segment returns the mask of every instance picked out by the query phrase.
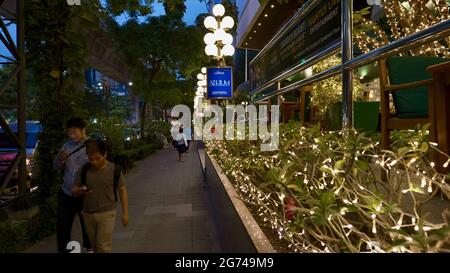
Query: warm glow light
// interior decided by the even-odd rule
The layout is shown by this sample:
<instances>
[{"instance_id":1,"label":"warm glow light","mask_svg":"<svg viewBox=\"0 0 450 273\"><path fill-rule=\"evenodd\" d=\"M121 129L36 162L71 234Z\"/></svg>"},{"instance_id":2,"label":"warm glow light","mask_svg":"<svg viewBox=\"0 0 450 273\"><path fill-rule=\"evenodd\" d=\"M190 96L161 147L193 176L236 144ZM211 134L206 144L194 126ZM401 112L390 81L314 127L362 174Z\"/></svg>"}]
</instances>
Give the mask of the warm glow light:
<instances>
[{"instance_id":1,"label":"warm glow light","mask_svg":"<svg viewBox=\"0 0 450 273\"><path fill-rule=\"evenodd\" d=\"M207 29L214 30L218 28L218 24L216 19L214 17L210 16L209 16L207 17L206 17L204 21L204 25Z\"/></svg>"},{"instance_id":2,"label":"warm glow light","mask_svg":"<svg viewBox=\"0 0 450 273\"><path fill-rule=\"evenodd\" d=\"M217 56L218 54L218 50L217 46L213 45L208 45L205 47L205 51L206 55L211 56Z\"/></svg>"},{"instance_id":3,"label":"warm glow light","mask_svg":"<svg viewBox=\"0 0 450 273\"><path fill-rule=\"evenodd\" d=\"M220 24L220 27L225 30L228 29L229 29L233 28L234 24L234 20L233 18L229 16L225 16L222 20Z\"/></svg>"},{"instance_id":4,"label":"warm glow light","mask_svg":"<svg viewBox=\"0 0 450 273\"><path fill-rule=\"evenodd\" d=\"M224 56L233 56L235 52L235 48L232 45L228 44L223 47L223 52L222 52Z\"/></svg>"},{"instance_id":5,"label":"warm glow light","mask_svg":"<svg viewBox=\"0 0 450 273\"><path fill-rule=\"evenodd\" d=\"M233 42L233 36L230 34L227 33L224 35L224 39L222 40L223 44L227 45L228 44L232 44Z\"/></svg>"},{"instance_id":6,"label":"warm glow light","mask_svg":"<svg viewBox=\"0 0 450 273\"><path fill-rule=\"evenodd\" d=\"M216 29L218 30L214 31L214 37L216 41L223 41L224 37L225 37L226 33L223 29Z\"/></svg>"},{"instance_id":7,"label":"warm glow light","mask_svg":"<svg viewBox=\"0 0 450 273\"><path fill-rule=\"evenodd\" d=\"M224 15L225 13L225 8L224 6L220 4L216 4L213 8L213 12L214 16L220 17Z\"/></svg>"},{"instance_id":8,"label":"warm glow light","mask_svg":"<svg viewBox=\"0 0 450 273\"><path fill-rule=\"evenodd\" d=\"M204 80L205 76L201 73L200 72L197 76L197 79L200 80Z\"/></svg>"},{"instance_id":9,"label":"warm glow light","mask_svg":"<svg viewBox=\"0 0 450 273\"><path fill-rule=\"evenodd\" d=\"M197 82L197 85L200 87L205 87L207 85L206 78L205 80L201 80Z\"/></svg>"},{"instance_id":10,"label":"warm glow light","mask_svg":"<svg viewBox=\"0 0 450 273\"><path fill-rule=\"evenodd\" d=\"M209 45L210 44L214 44L216 42L215 37L213 33L207 33L206 35L205 33L204 40L205 44Z\"/></svg>"}]
</instances>

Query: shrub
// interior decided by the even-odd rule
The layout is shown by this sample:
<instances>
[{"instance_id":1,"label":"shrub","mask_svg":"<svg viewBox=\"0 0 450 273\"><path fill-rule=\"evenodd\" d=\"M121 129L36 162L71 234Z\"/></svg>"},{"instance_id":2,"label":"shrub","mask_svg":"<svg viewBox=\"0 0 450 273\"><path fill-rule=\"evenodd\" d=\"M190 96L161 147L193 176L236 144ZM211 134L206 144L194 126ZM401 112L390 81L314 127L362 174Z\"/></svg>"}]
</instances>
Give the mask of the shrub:
<instances>
[{"instance_id":1,"label":"shrub","mask_svg":"<svg viewBox=\"0 0 450 273\"><path fill-rule=\"evenodd\" d=\"M120 153L115 155L113 159L112 157L113 162L117 163L117 164L121 165L124 171L125 172L129 171L133 166L135 161L143 159L151 154L159 148L154 146L156 145L148 144L146 145L142 145L137 148L128 150L125 150Z\"/></svg>"},{"instance_id":2,"label":"shrub","mask_svg":"<svg viewBox=\"0 0 450 273\"><path fill-rule=\"evenodd\" d=\"M342 101L342 76L336 76L313 84L313 90L311 93L311 101L312 105L316 106L319 111L317 119L324 120L326 116L327 111L334 103ZM335 66L341 64L341 59L336 56L332 56L320 62L313 67L314 74L316 74ZM352 81L353 91L353 95L356 100L363 100L363 88L360 82L358 77L354 76Z\"/></svg>"},{"instance_id":3,"label":"shrub","mask_svg":"<svg viewBox=\"0 0 450 273\"><path fill-rule=\"evenodd\" d=\"M7 252L18 252L26 246L30 239L29 234L30 234L29 221L4 221L0 223L0 252L4 253Z\"/></svg>"},{"instance_id":4,"label":"shrub","mask_svg":"<svg viewBox=\"0 0 450 273\"><path fill-rule=\"evenodd\" d=\"M144 142L148 144L153 144L160 148L164 146L170 138L171 137L170 128L171 127L169 123L161 121L154 121L149 123L148 123L145 128L145 138Z\"/></svg>"},{"instance_id":5,"label":"shrub","mask_svg":"<svg viewBox=\"0 0 450 273\"><path fill-rule=\"evenodd\" d=\"M207 143L207 148L234 184L241 197L255 213L258 219L274 231L274 235L285 241L287 246L293 251L308 252L362 252L366 251L389 252L430 252L447 251L450 229L446 219L440 224L430 223L423 207L438 191L450 198L450 185L445 182L446 176L438 173L429 159L430 151L436 151L435 147L427 141L426 128L418 129L405 141L395 143L396 147L393 151L381 151L373 140L364 134L355 131L321 132L318 127L304 128L298 122L280 126L280 146L278 151L270 152L260 152L260 141L211 141ZM382 171L388 174L389 181L381 181L380 176Z\"/></svg>"},{"instance_id":6,"label":"shrub","mask_svg":"<svg viewBox=\"0 0 450 273\"><path fill-rule=\"evenodd\" d=\"M113 117L114 118L103 119L99 119L97 123L92 123L88 125L88 132L91 137L97 139L101 139L106 141L108 145L108 153L112 155L119 153L124 150L124 133L126 129L130 127L122 122L120 119Z\"/></svg>"}]
</instances>

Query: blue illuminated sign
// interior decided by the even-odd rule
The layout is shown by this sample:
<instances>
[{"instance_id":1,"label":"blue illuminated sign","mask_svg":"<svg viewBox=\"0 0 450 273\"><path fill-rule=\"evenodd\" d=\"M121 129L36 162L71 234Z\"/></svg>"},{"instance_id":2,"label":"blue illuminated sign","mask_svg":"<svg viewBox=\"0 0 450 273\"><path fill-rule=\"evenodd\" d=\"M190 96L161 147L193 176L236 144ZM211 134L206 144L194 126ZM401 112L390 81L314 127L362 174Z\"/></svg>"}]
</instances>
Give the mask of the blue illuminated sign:
<instances>
[{"instance_id":1,"label":"blue illuminated sign","mask_svg":"<svg viewBox=\"0 0 450 273\"><path fill-rule=\"evenodd\" d=\"M232 67L207 67L207 99L228 99L233 97L233 88L232 71Z\"/></svg>"}]
</instances>

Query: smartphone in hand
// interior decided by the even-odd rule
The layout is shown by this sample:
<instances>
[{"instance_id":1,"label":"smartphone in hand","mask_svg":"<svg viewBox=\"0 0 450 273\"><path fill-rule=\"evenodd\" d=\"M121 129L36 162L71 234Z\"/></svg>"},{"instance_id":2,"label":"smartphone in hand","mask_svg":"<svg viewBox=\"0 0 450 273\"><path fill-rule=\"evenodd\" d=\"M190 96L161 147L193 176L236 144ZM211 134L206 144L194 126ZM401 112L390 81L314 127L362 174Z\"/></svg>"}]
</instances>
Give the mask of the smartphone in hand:
<instances>
[{"instance_id":1,"label":"smartphone in hand","mask_svg":"<svg viewBox=\"0 0 450 273\"><path fill-rule=\"evenodd\" d=\"M81 193L82 195L86 195L92 193L92 189L91 191L87 186L84 185L80 187Z\"/></svg>"},{"instance_id":2,"label":"smartphone in hand","mask_svg":"<svg viewBox=\"0 0 450 273\"><path fill-rule=\"evenodd\" d=\"M66 160L68 156L68 155L64 149L58 149L58 155L61 160Z\"/></svg>"}]
</instances>

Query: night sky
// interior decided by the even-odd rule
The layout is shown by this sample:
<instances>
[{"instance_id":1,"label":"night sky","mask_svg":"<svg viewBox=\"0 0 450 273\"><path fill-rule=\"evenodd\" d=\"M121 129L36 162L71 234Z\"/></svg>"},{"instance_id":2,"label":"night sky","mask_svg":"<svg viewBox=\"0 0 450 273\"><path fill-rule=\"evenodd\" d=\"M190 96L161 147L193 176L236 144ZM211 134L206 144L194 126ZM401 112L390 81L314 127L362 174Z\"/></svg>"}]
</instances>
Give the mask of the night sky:
<instances>
[{"instance_id":1,"label":"night sky","mask_svg":"<svg viewBox=\"0 0 450 273\"><path fill-rule=\"evenodd\" d=\"M185 2L187 7L185 15L183 19L189 25L195 24L195 20L198 15L202 13L206 13L208 12L204 0L200 1L201 0L186 0ZM153 16L158 16L163 15L165 14L163 5L155 1L155 3L153 6ZM127 16L123 15L117 18L117 19L119 23L123 23L126 19L126 17Z\"/></svg>"},{"instance_id":2,"label":"night sky","mask_svg":"<svg viewBox=\"0 0 450 273\"><path fill-rule=\"evenodd\" d=\"M186 0L186 5L187 9L184 17L184 21L189 25L194 24L196 18L199 14L208 12L204 1L196 0ZM164 14L164 8L162 4L156 3L154 5L153 16L159 16ZM8 56L11 56L10 52L6 48L1 42L0 45L0 54ZM10 25L8 28L13 39L15 42L15 25ZM126 16L124 15L118 17L117 19L121 24L126 20Z\"/></svg>"}]
</instances>

